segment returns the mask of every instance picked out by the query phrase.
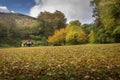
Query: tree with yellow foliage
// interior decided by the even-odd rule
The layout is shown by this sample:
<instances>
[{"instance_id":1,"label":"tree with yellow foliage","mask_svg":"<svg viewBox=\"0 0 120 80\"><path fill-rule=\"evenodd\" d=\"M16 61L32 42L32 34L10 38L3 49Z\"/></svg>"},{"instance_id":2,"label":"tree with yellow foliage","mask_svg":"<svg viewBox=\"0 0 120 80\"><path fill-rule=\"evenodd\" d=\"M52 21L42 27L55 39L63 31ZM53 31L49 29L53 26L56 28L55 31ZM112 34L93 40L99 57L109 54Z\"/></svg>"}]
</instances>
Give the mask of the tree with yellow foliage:
<instances>
[{"instance_id":1,"label":"tree with yellow foliage","mask_svg":"<svg viewBox=\"0 0 120 80\"><path fill-rule=\"evenodd\" d=\"M65 46L65 41L67 30L68 29L60 28L62 29L58 30L55 31L53 36L48 37L48 42L54 44L52 45L59 44L64 44Z\"/></svg>"},{"instance_id":2,"label":"tree with yellow foliage","mask_svg":"<svg viewBox=\"0 0 120 80\"><path fill-rule=\"evenodd\" d=\"M89 35L88 34L89 41L90 43L94 43L95 41L95 35L93 30L92 29Z\"/></svg>"},{"instance_id":3,"label":"tree with yellow foliage","mask_svg":"<svg viewBox=\"0 0 120 80\"><path fill-rule=\"evenodd\" d=\"M57 44L64 44L64 46L66 42L70 44L76 44L85 43L87 39L86 40L86 35L84 31L82 29L81 24L77 19L76 21L72 21L68 24L66 28L62 28L59 30L57 30L55 31L53 36L48 37L48 42L54 44L54 45Z\"/></svg>"},{"instance_id":4,"label":"tree with yellow foliage","mask_svg":"<svg viewBox=\"0 0 120 80\"><path fill-rule=\"evenodd\" d=\"M84 31L82 30L81 23L77 20L75 21L71 21L67 27L68 31L67 35L66 36L66 42L70 43L71 44L76 44L85 43L86 41L86 35Z\"/></svg>"}]
</instances>

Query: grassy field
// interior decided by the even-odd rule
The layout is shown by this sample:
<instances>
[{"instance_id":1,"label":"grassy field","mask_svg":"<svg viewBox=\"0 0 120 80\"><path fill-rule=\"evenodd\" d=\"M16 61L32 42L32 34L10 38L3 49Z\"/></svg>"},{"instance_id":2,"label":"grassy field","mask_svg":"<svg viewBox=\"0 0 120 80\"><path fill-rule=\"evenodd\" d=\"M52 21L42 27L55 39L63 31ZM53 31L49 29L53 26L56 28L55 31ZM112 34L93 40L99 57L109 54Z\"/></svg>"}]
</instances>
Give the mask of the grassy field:
<instances>
[{"instance_id":1,"label":"grassy field","mask_svg":"<svg viewBox=\"0 0 120 80\"><path fill-rule=\"evenodd\" d=\"M98 45L79 45L75 46L47 47L32 47L26 48L28 47L20 48L8 48L0 49L0 80L120 80L120 44L106 44L102 45L96 44Z\"/></svg>"}]
</instances>

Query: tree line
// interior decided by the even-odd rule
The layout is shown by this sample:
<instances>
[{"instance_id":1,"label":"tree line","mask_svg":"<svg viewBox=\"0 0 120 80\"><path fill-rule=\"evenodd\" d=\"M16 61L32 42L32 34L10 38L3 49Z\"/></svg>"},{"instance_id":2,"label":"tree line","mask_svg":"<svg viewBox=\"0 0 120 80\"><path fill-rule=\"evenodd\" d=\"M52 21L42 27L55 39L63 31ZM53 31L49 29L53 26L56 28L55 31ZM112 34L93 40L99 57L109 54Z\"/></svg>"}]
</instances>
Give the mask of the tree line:
<instances>
[{"instance_id":1,"label":"tree line","mask_svg":"<svg viewBox=\"0 0 120 80\"><path fill-rule=\"evenodd\" d=\"M57 11L57 9L54 13L46 12L48 11L42 12L41 12L37 18L36 22L31 25L26 26L22 27L16 27L13 22L9 25L8 26L8 22L0 20L0 37L3 39L0 39L0 42L3 43L6 39L10 41L11 44L13 41L19 44L20 40L27 39L35 40L37 45L73 45L77 44L94 43L119 43L120 41L120 4L120 0L93 0L90 2L93 9L93 15L90 16L92 16L96 19L95 20L93 23L89 24L81 24L81 22L77 20L71 21L68 23L66 23L67 20L65 16L61 11ZM5 38L4 36L5 34Z\"/></svg>"}]
</instances>

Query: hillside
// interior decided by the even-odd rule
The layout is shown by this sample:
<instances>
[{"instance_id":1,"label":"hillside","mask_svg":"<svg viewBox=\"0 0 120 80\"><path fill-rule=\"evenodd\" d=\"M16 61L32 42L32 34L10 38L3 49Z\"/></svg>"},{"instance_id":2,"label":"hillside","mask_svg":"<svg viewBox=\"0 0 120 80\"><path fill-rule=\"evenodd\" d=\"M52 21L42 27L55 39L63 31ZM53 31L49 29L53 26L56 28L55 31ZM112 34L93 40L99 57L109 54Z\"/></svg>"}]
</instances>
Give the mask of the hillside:
<instances>
[{"instance_id":1,"label":"hillside","mask_svg":"<svg viewBox=\"0 0 120 80\"><path fill-rule=\"evenodd\" d=\"M33 24L36 20L37 19L26 15L25 15L17 13L1 13L0 11L0 20L5 20L8 24L10 26L14 24L15 25L18 27L27 26Z\"/></svg>"},{"instance_id":2,"label":"hillside","mask_svg":"<svg viewBox=\"0 0 120 80\"><path fill-rule=\"evenodd\" d=\"M12 45L10 46L14 45L19 46L21 39L27 39L30 37L28 36L35 33L34 27L35 28L34 24L35 25L37 21L37 19L32 17L21 14L15 13L0 13L0 47L3 46L1 47L8 45L6 46Z\"/></svg>"}]
</instances>

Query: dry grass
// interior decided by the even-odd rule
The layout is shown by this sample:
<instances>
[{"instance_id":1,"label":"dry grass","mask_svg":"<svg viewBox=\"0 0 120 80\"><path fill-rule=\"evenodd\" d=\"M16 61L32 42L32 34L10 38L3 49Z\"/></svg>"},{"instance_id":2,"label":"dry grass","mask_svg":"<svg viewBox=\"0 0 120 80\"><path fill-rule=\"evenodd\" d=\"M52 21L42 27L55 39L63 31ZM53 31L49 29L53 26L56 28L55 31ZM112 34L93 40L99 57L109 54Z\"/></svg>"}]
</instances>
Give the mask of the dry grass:
<instances>
[{"instance_id":1,"label":"dry grass","mask_svg":"<svg viewBox=\"0 0 120 80\"><path fill-rule=\"evenodd\" d=\"M120 44L109 44L105 45L90 45L74 46L54 47L41 47L23 48L10 48L0 49L0 80L119 80L120 78Z\"/></svg>"}]
</instances>

